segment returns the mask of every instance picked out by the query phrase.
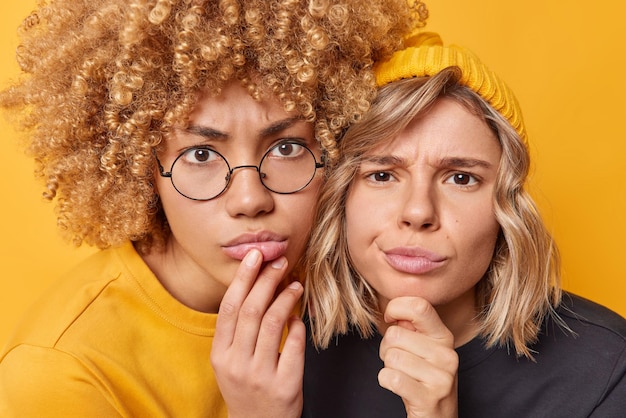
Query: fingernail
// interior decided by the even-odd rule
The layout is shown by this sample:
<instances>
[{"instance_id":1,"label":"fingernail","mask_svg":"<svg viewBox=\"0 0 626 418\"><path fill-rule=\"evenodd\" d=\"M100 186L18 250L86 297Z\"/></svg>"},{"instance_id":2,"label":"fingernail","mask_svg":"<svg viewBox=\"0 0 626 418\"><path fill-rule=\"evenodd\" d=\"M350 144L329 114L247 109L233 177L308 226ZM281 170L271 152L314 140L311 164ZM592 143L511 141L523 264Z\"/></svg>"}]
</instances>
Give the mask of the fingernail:
<instances>
[{"instance_id":1,"label":"fingernail","mask_svg":"<svg viewBox=\"0 0 626 418\"><path fill-rule=\"evenodd\" d=\"M259 260L260 256L260 252L255 249L253 249L247 253L243 260L246 265L246 266L253 267L256 265Z\"/></svg>"},{"instance_id":2,"label":"fingernail","mask_svg":"<svg viewBox=\"0 0 626 418\"><path fill-rule=\"evenodd\" d=\"M288 286L288 288L295 290L299 290L302 286L302 284L301 283L297 281L292 281Z\"/></svg>"},{"instance_id":3,"label":"fingernail","mask_svg":"<svg viewBox=\"0 0 626 418\"><path fill-rule=\"evenodd\" d=\"M278 259L274 260L271 264L272 267L276 269L280 269L285 265L286 261L287 260L283 257L279 257Z\"/></svg>"}]
</instances>

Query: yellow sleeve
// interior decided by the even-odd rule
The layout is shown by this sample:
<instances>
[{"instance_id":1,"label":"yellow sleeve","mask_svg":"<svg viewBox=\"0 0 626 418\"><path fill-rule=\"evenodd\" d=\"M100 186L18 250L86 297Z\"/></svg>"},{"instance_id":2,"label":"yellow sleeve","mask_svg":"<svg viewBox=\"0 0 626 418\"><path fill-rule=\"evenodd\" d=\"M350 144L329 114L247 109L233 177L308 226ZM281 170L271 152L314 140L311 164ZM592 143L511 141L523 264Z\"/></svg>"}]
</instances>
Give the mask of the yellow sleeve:
<instances>
[{"instance_id":1,"label":"yellow sleeve","mask_svg":"<svg viewBox=\"0 0 626 418\"><path fill-rule=\"evenodd\" d=\"M111 401L96 376L76 359L67 353L51 348L28 345L20 345L8 352L0 363L0 416L5 418L56 417L118 417L123 416Z\"/></svg>"}]
</instances>

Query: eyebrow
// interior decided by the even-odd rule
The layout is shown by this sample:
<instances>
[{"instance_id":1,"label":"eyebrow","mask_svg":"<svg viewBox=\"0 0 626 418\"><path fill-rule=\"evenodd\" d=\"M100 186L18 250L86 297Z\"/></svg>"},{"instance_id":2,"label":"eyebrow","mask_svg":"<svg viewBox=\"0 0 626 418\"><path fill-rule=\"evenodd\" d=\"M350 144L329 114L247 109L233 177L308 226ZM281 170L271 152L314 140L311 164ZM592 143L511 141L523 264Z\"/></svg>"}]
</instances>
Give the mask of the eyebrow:
<instances>
[{"instance_id":1,"label":"eyebrow","mask_svg":"<svg viewBox=\"0 0 626 418\"><path fill-rule=\"evenodd\" d=\"M229 138L228 134L216 129L207 126L190 124L185 130L186 132L197 135L209 140L223 140ZM272 136L285 130L302 120L304 120L300 117L292 117L277 121L264 128L260 132L260 137L264 138Z\"/></svg>"},{"instance_id":2,"label":"eyebrow","mask_svg":"<svg viewBox=\"0 0 626 418\"><path fill-rule=\"evenodd\" d=\"M370 155L363 157L362 162L367 163L378 165L404 165L405 159L397 156L391 155Z\"/></svg>"},{"instance_id":3,"label":"eyebrow","mask_svg":"<svg viewBox=\"0 0 626 418\"><path fill-rule=\"evenodd\" d=\"M299 122L304 120L301 117L295 116L293 117L277 121L273 123L269 126L261 130L261 137L268 137L274 135L283 131L289 128Z\"/></svg>"},{"instance_id":4,"label":"eyebrow","mask_svg":"<svg viewBox=\"0 0 626 418\"><path fill-rule=\"evenodd\" d=\"M486 161L474 158L454 157L446 157L439 160L437 165L441 167L449 167L466 168L481 167L487 169L491 168L492 164ZM408 165L408 161L406 159L393 155L370 155L363 158L362 162L385 166L386 165L403 166Z\"/></svg>"},{"instance_id":5,"label":"eyebrow","mask_svg":"<svg viewBox=\"0 0 626 418\"><path fill-rule=\"evenodd\" d=\"M477 159L473 158L453 157L446 157L448 158L443 158L439 161L439 165L445 167L452 167L467 168L480 167L488 169L492 167L492 164L484 160Z\"/></svg>"},{"instance_id":6,"label":"eyebrow","mask_svg":"<svg viewBox=\"0 0 626 418\"><path fill-rule=\"evenodd\" d=\"M192 134L200 136L206 139L210 139L214 140L221 139L225 139L229 136L227 134L215 129L206 126L196 125L189 125L184 131Z\"/></svg>"}]
</instances>

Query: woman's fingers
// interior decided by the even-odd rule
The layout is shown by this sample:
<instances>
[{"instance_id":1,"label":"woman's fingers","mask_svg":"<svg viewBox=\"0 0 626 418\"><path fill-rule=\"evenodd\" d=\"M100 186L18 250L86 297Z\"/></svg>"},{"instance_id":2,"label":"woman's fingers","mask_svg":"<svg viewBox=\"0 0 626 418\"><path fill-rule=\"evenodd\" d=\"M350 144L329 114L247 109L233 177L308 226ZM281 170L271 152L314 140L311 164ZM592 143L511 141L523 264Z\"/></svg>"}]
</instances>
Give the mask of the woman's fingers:
<instances>
[{"instance_id":1,"label":"woman's fingers","mask_svg":"<svg viewBox=\"0 0 626 418\"><path fill-rule=\"evenodd\" d=\"M445 344L453 344L453 335L440 318L436 310L427 300L417 297L400 297L391 300L387 306L384 315L384 319L386 323L397 323L405 328L410 328L409 324L418 332L436 339L440 339Z\"/></svg>"},{"instance_id":2,"label":"woman's fingers","mask_svg":"<svg viewBox=\"0 0 626 418\"><path fill-rule=\"evenodd\" d=\"M299 282L295 281L282 290L265 313L261 322L255 352L262 359L276 358L276 355L280 349L281 340L285 330L286 325L290 322L292 328L289 329L289 336L295 337L292 333L298 333L299 329L294 321L289 319L293 316L303 292L303 287ZM284 344L293 343L288 339ZM283 355L287 349L289 347L284 347Z\"/></svg>"},{"instance_id":3,"label":"woman's fingers","mask_svg":"<svg viewBox=\"0 0 626 418\"><path fill-rule=\"evenodd\" d=\"M303 286L298 282L293 282L276 294L287 268L287 260L283 257L269 263L261 268L262 259L261 253L252 249L244 258L223 298L219 311L213 347L213 352L217 357L228 351L228 361L245 362L257 370L276 368L278 363L278 355L286 326L289 322L291 327L285 341L284 351L281 360L286 363L292 361L299 367L302 361L305 339L304 325L298 318L292 318L303 292Z\"/></svg>"},{"instance_id":4,"label":"woman's fingers","mask_svg":"<svg viewBox=\"0 0 626 418\"><path fill-rule=\"evenodd\" d=\"M393 349L410 353L423 359L450 373L456 373L458 366L458 356L453 348L453 339L435 337L415 331L409 330L400 326L391 326L387 330L380 346L380 356L385 362L386 367L392 364L389 360L394 357L388 353ZM410 374L416 378L420 377L414 372ZM422 370L417 367L417 371Z\"/></svg>"},{"instance_id":5,"label":"woman's fingers","mask_svg":"<svg viewBox=\"0 0 626 418\"><path fill-rule=\"evenodd\" d=\"M242 353L251 355L255 352L258 338L261 326L267 315L269 306L271 305L279 286L282 281L287 268L287 260L283 257L273 261L262 268L257 278L240 308L235 333L232 344L237 347ZM287 317L283 318L283 324Z\"/></svg>"},{"instance_id":6,"label":"woman's fingers","mask_svg":"<svg viewBox=\"0 0 626 418\"><path fill-rule=\"evenodd\" d=\"M236 273L221 302L216 325L215 338L212 348L224 350L232 344L234 338L240 311L242 306L254 284L258 275L262 260L262 254L257 250L253 249L245 256Z\"/></svg>"},{"instance_id":7,"label":"woman's fingers","mask_svg":"<svg viewBox=\"0 0 626 418\"><path fill-rule=\"evenodd\" d=\"M254 416L262 411L271 416L299 415L302 407L302 385L304 365L305 329L303 322L293 315L304 290L300 282L292 282L278 293L287 269L287 260L283 257L262 266L261 254L253 249L244 259L225 294L220 307L211 356L211 360L221 391L228 405L231 416ZM281 354L281 342L284 338L284 343Z\"/></svg>"},{"instance_id":8,"label":"woman's fingers","mask_svg":"<svg viewBox=\"0 0 626 418\"><path fill-rule=\"evenodd\" d=\"M280 356L277 373L280 378L279 380L288 388L291 387L302 388L304 371L305 350L306 342L306 336L305 325L299 317L295 316L291 316L288 321L288 333L284 343L282 352ZM301 395L301 389L297 393Z\"/></svg>"},{"instance_id":9,"label":"woman's fingers","mask_svg":"<svg viewBox=\"0 0 626 418\"><path fill-rule=\"evenodd\" d=\"M414 388L424 386L436 396L448 396L456 381L456 371L458 367L458 357L454 351L444 348L438 348L445 353L436 357L447 359L439 363L434 362L412 352L396 347L391 347L386 352L383 360L385 365L379 377L380 385L403 397L416 393ZM410 386L405 385L410 381Z\"/></svg>"},{"instance_id":10,"label":"woman's fingers","mask_svg":"<svg viewBox=\"0 0 626 418\"><path fill-rule=\"evenodd\" d=\"M454 336L443 323L433 306L427 300L417 297L399 297L388 302L384 315L385 322L394 324L387 328L380 346L380 356L385 366L378 375L380 385L402 397L409 417L427 416L450 417L456 416L457 400L457 382L458 356L454 348Z\"/></svg>"}]
</instances>

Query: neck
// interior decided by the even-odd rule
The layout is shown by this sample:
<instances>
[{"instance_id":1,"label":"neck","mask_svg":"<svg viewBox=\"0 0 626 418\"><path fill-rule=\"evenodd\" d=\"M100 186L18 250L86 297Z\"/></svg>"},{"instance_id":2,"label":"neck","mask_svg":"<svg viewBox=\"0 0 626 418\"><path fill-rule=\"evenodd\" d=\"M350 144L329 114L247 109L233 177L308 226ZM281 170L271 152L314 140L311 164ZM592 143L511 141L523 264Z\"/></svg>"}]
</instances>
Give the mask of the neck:
<instances>
[{"instance_id":1,"label":"neck","mask_svg":"<svg viewBox=\"0 0 626 418\"><path fill-rule=\"evenodd\" d=\"M185 257L177 256L176 248L168 243L163 250L154 250L142 256L145 262L155 275L163 287L177 300L184 305L196 311L207 313L217 313L226 288L213 280L207 280L206 274L198 269L191 263L186 262Z\"/></svg>"},{"instance_id":2,"label":"neck","mask_svg":"<svg viewBox=\"0 0 626 418\"><path fill-rule=\"evenodd\" d=\"M476 303L474 289L473 288L450 303L437 306L435 308L441 319L447 328L451 331L454 336L454 347L457 348L471 341L478 334L479 328L475 303Z\"/></svg>"}]
</instances>

